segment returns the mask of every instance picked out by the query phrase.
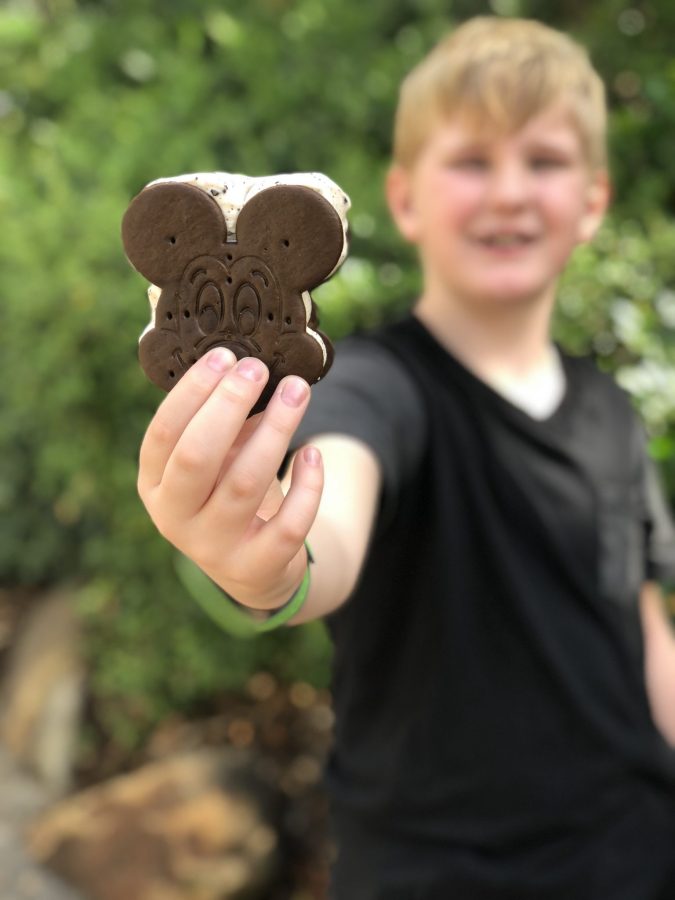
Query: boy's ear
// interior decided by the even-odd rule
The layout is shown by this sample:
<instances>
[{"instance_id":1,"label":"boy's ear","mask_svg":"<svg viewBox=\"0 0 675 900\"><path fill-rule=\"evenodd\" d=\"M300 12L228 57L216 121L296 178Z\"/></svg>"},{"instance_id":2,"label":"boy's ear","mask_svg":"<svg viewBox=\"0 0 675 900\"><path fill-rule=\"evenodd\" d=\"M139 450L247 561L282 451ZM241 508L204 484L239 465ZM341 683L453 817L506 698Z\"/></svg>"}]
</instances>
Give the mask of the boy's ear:
<instances>
[{"instance_id":1,"label":"boy's ear","mask_svg":"<svg viewBox=\"0 0 675 900\"><path fill-rule=\"evenodd\" d=\"M587 188L586 203L585 211L579 223L578 238L578 243L587 243L593 239L602 222L611 200L612 188L608 172L602 168L591 175Z\"/></svg>"},{"instance_id":2,"label":"boy's ear","mask_svg":"<svg viewBox=\"0 0 675 900\"><path fill-rule=\"evenodd\" d=\"M411 243L416 243L418 238L417 220L412 195L412 185L410 172L399 164L393 164L387 172L385 184L385 191L390 213L399 231L405 240Z\"/></svg>"}]
</instances>

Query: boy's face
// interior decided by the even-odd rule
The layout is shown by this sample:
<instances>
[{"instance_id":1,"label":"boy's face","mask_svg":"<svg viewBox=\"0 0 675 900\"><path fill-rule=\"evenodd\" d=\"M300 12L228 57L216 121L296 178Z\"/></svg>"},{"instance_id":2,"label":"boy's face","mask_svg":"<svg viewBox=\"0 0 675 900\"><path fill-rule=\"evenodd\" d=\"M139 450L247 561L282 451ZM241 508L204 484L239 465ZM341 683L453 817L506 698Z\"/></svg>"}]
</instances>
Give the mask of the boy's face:
<instances>
[{"instance_id":1,"label":"boy's face","mask_svg":"<svg viewBox=\"0 0 675 900\"><path fill-rule=\"evenodd\" d=\"M392 214L403 236L418 246L427 289L444 291L462 302L501 303L536 300L549 292L576 245L591 239L600 224L608 202L609 188L606 172L592 174L584 156L579 135L563 107L552 107L530 119L520 130L508 134L472 127L466 119L457 117L436 126L410 170L395 166L388 175L387 192Z\"/></svg>"}]
</instances>

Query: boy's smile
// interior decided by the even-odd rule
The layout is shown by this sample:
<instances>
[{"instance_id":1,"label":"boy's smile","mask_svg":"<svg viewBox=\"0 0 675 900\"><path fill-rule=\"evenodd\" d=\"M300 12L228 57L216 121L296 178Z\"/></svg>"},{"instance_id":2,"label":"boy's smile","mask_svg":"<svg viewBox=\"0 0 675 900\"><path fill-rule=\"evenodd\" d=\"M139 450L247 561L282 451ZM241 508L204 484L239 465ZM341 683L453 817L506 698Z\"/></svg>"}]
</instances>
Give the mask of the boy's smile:
<instances>
[{"instance_id":1,"label":"boy's smile","mask_svg":"<svg viewBox=\"0 0 675 900\"><path fill-rule=\"evenodd\" d=\"M604 171L593 175L586 161L578 131L563 107L552 107L530 119L519 130L508 132L472 126L467 119L458 116L435 126L410 171L396 167L390 175L389 195L392 212L404 237L418 246L427 290L442 291L461 302L498 303L534 300L549 293L577 243L588 241L596 231L606 207L608 187Z\"/></svg>"}]
</instances>

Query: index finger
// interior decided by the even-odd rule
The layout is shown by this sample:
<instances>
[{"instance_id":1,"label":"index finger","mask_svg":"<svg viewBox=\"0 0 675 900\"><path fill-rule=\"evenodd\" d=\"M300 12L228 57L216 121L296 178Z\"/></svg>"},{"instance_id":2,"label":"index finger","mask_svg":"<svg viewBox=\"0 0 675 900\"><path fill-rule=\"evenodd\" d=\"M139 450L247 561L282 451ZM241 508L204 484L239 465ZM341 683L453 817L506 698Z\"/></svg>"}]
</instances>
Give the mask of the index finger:
<instances>
[{"instance_id":1,"label":"index finger","mask_svg":"<svg viewBox=\"0 0 675 900\"><path fill-rule=\"evenodd\" d=\"M236 355L227 348L216 347L201 358L189 369L161 403L149 425L140 448L138 488L140 494L158 485L170 456L184 430L225 374L236 362Z\"/></svg>"}]
</instances>

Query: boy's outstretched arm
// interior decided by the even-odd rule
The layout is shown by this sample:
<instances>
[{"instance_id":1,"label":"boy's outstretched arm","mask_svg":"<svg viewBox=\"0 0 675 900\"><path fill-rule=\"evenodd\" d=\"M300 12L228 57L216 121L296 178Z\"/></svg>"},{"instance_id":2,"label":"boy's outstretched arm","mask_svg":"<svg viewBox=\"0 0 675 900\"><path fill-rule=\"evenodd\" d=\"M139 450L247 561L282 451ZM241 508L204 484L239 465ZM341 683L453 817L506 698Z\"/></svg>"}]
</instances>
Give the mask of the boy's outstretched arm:
<instances>
[{"instance_id":1,"label":"boy's outstretched arm","mask_svg":"<svg viewBox=\"0 0 675 900\"><path fill-rule=\"evenodd\" d=\"M671 745L675 746L675 634L667 616L660 586L655 582L644 582L640 599L641 614L645 645L645 675L647 691L654 721L665 738Z\"/></svg>"},{"instance_id":2,"label":"boy's outstretched arm","mask_svg":"<svg viewBox=\"0 0 675 900\"><path fill-rule=\"evenodd\" d=\"M285 604L303 578L306 564L305 539L308 533L317 562L312 566L312 587L304 607L292 621L305 621L327 613L346 599L356 581L374 518L380 482L379 466L372 451L354 439L328 435L295 454L286 493L276 477L291 439L307 407L310 389L302 379L291 375L283 379L263 414L246 419L268 378L267 368L252 357L237 362L231 352L217 347L193 365L163 401L148 428L140 452L138 492L160 533L191 559L231 596L255 610L270 610ZM320 450L326 453L326 493L322 501L324 474Z\"/></svg>"},{"instance_id":3,"label":"boy's outstretched arm","mask_svg":"<svg viewBox=\"0 0 675 900\"><path fill-rule=\"evenodd\" d=\"M288 624L299 624L327 614L338 607L353 591L363 563L376 515L382 477L379 463L373 451L365 444L354 438L338 434L321 434L312 439L312 444L320 451L324 465L324 487L317 516L310 530L308 538L315 560L312 570L312 580L308 600ZM285 491L290 487L290 473L281 482Z\"/></svg>"}]
</instances>

